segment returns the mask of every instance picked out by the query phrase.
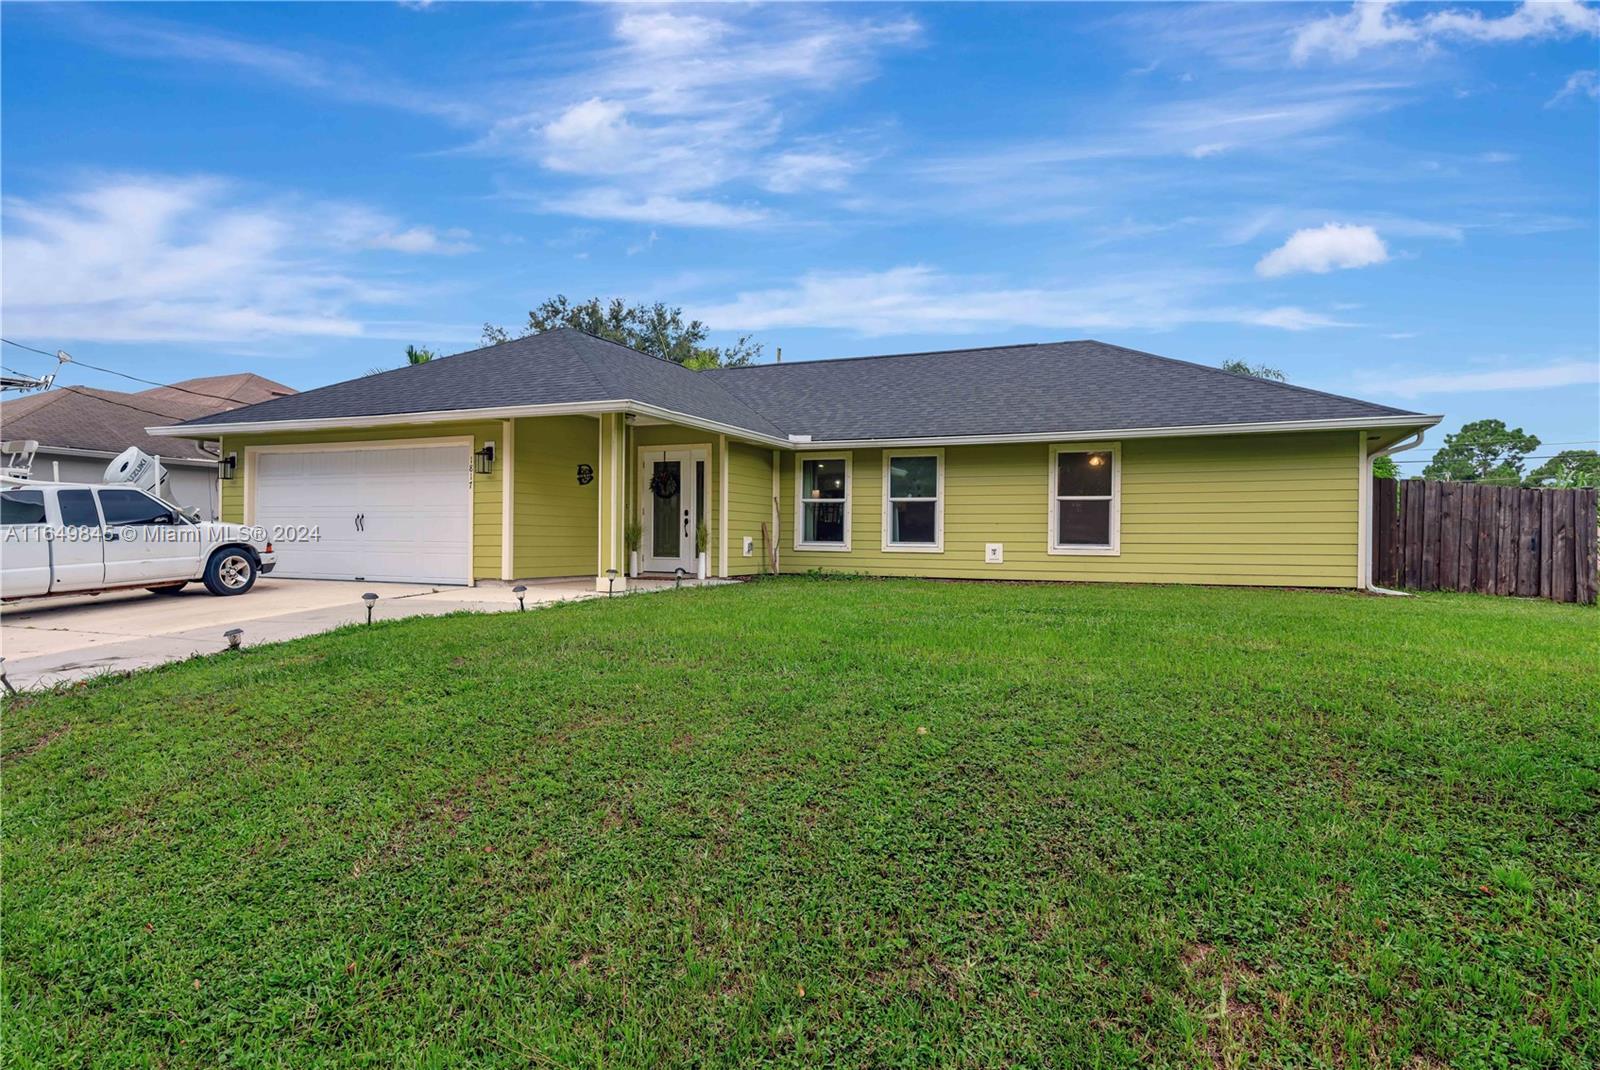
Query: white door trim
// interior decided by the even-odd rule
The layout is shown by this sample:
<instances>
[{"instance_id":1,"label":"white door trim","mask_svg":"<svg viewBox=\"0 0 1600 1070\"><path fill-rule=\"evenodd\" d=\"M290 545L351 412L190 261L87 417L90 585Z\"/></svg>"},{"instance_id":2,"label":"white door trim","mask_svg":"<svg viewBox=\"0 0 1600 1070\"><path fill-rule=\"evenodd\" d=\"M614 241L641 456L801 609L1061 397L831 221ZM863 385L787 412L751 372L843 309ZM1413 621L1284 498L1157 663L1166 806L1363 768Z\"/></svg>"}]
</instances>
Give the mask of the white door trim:
<instances>
[{"instance_id":1,"label":"white door trim","mask_svg":"<svg viewBox=\"0 0 1600 1070\"><path fill-rule=\"evenodd\" d=\"M472 458L476 443L473 435L462 435L421 439L385 439L318 443L257 445L244 447L244 524L253 526L255 510L255 458L261 454L300 452L347 452L356 450L466 446L468 455L467 475L468 485L468 507L465 569L466 586L475 586L473 559L474 529L472 511L475 500L475 491Z\"/></svg>"}]
</instances>

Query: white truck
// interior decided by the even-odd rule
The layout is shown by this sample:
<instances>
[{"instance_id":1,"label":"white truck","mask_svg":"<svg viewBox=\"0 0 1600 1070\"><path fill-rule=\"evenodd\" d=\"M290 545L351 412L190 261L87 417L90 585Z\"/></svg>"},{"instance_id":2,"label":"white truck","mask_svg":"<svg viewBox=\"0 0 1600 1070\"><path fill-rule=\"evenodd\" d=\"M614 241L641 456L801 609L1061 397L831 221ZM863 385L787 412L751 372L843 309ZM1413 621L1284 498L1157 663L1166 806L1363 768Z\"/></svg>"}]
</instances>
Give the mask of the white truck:
<instances>
[{"instance_id":1,"label":"white truck","mask_svg":"<svg viewBox=\"0 0 1600 1070\"><path fill-rule=\"evenodd\" d=\"M238 595L250 590L259 575L271 572L277 559L266 533L227 523L200 521L146 491L126 484L70 484L7 478L0 485L0 600L142 588L173 594L190 582L201 581L213 595Z\"/></svg>"}]
</instances>

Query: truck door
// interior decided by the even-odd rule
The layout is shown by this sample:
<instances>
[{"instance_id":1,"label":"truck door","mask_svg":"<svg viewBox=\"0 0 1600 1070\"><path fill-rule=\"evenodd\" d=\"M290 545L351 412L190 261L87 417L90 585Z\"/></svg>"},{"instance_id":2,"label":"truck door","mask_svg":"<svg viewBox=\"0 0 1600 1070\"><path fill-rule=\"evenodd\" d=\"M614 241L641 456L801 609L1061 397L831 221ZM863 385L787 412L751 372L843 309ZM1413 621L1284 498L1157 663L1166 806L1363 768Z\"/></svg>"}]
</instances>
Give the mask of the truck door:
<instances>
[{"instance_id":1,"label":"truck door","mask_svg":"<svg viewBox=\"0 0 1600 1070\"><path fill-rule=\"evenodd\" d=\"M104 557L106 586L123 586L197 579L200 548L197 529L183 521L173 508L137 489L109 488L96 491L105 527Z\"/></svg>"},{"instance_id":2,"label":"truck door","mask_svg":"<svg viewBox=\"0 0 1600 1070\"><path fill-rule=\"evenodd\" d=\"M103 534L100 516L91 489L65 488L54 492L60 520L53 546L53 564L52 593L99 589L104 584Z\"/></svg>"},{"instance_id":3,"label":"truck door","mask_svg":"<svg viewBox=\"0 0 1600 1070\"><path fill-rule=\"evenodd\" d=\"M0 596L7 599L46 594L50 584L51 547L42 490L17 488L0 491Z\"/></svg>"}]
</instances>

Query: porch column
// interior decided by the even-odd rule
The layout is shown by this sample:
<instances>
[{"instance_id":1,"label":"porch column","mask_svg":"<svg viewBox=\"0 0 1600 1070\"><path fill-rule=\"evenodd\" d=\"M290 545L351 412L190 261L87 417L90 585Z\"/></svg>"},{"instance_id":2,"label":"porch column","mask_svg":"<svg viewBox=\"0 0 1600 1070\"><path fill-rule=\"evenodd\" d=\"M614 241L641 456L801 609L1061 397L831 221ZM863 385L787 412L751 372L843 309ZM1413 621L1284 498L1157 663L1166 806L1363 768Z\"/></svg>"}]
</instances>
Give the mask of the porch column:
<instances>
[{"instance_id":1,"label":"porch column","mask_svg":"<svg viewBox=\"0 0 1600 1070\"><path fill-rule=\"evenodd\" d=\"M599 416L598 449L595 480L597 487L599 522L596 591L625 591L627 583L626 558L623 539L623 527L625 508L624 483L626 469L625 456L625 420L621 413L604 413ZM615 584L607 570L615 570Z\"/></svg>"}]
</instances>

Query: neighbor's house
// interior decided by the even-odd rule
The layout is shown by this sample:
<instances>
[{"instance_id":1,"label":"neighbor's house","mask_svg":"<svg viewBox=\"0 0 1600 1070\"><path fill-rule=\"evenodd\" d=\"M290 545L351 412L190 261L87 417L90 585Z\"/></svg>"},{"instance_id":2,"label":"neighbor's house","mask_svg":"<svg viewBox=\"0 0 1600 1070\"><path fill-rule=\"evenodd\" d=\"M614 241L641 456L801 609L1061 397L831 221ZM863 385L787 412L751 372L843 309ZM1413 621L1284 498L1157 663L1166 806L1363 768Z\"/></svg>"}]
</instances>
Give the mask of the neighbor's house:
<instances>
[{"instance_id":1,"label":"neighbor's house","mask_svg":"<svg viewBox=\"0 0 1600 1070\"><path fill-rule=\"evenodd\" d=\"M217 443L179 438L153 438L146 429L153 419L173 423L293 394L293 389L249 372L197 378L133 393L66 385L0 403L0 434L7 440L34 440L40 444L31 466L34 478L93 483L101 481L110 460L132 445L157 457L169 475L164 493L179 506L195 508L208 520L219 516Z\"/></svg>"},{"instance_id":2,"label":"neighbor's house","mask_svg":"<svg viewBox=\"0 0 1600 1070\"><path fill-rule=\"evenodd\" d=\"M1439 421L1432 417L1087 340L695 371L571 330L559 330L152 430L155 435L221 439L223 518L315 536L278 542L278 575L451 583L532 578L626 573L625 523L639 521L642 568L651 573L693 572L701 524L713 576L751 576L776 557L783 573L819 569L899 576L1364 587L1370 459Z\"/></svg>"}]
</instances>

